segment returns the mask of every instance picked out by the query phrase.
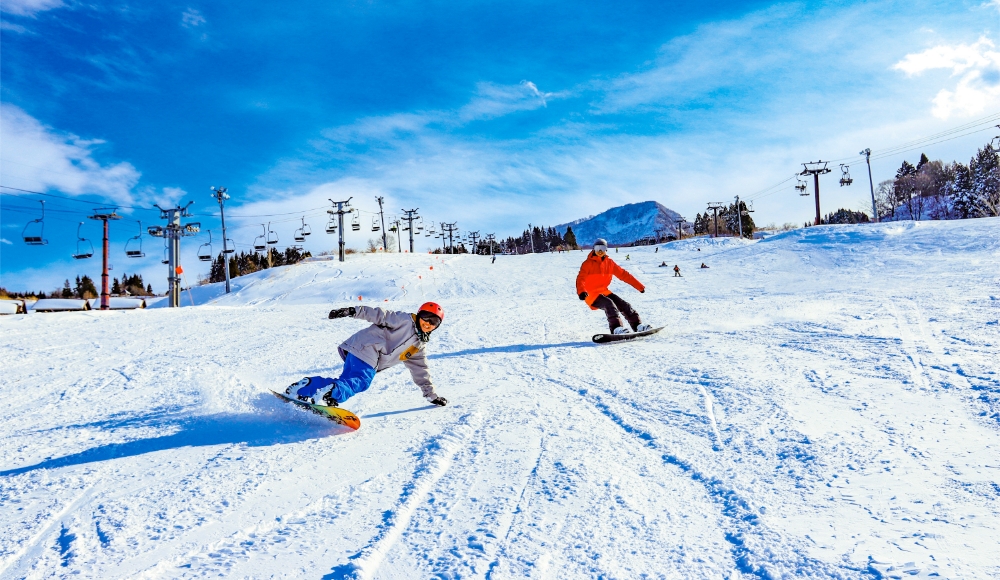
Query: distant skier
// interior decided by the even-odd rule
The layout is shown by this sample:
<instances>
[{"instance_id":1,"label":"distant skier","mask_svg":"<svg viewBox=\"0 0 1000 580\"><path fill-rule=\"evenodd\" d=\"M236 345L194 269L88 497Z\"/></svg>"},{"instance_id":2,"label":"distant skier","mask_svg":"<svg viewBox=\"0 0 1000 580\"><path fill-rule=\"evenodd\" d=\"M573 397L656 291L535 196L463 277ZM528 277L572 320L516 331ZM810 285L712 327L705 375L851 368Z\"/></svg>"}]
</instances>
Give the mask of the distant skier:
<instances>
[{"instance_id":1,"label":"distant skier","mask_svg":"<svg viewBox=\"0 0 1000 580\"><path fill-rule=\"evenodd\" d=\"M414 314L398 311L387 311L377 307L360 306L330 310L329 319L351 317L367 321L373 324L356 333L339 345L338 352L344 363L343 371L338 379L317 376L304 378L288 387L285 392L289 396L316 405L337 406L348 398L369 388L376 373L402 363L409 369L413 381L421 388L424 398L434 405L445 406L448 400L435 394L423 348L429 343L430 335L443 321L443 310L437 303L427 302Z\"/></svg>"},{"instance_id":2,"label":"distant skier","mask_svg":"<svg viewBox=\"0 0 1000 580\"><path fill-rule=\"evenodd\" d=\"M630 254L627 254L626 256L626 260L629 261L630 261Z\"/></svg>"},{"instance_id":3,"label":"distant skier","mask_svg":"<svg viewBox=\"0 0 1000 580\"><path fill-rule=\"evenodd\" d=\"M615 263L607 254L607 242L603 239L597 239L594 248L582 265L576 280L576 288L579 298L584 301L594 310L600 309L605 311L612 334L625 334L630 331L622 325L619 311L623 314L634 331L639 332L651 329L650 325L641 323L639 315L634 311L629 303L613 293L608 288L614 275L644 294L644 286L630 274Z\"/></svg>"},{"instance_id":4,"label":"distant skier","mask_svg":"<svg viewBox=\"0 0 1000 580\"><path fill-rule=\"evenodd\" d=\"M668 267L664 260L658 267Z\"/></svg>"},{"instance_id":5,"label":"distant skier","mask_svg":"<svg viewBox=\"0 0 1000 580\"><path fill-rule=\"evenodd\" d=\"M704 263L702 263L700 267L700 268L704 269L708 269L709 267Z\"/></svg>"},{"instance_id":6,"label":"distant skier","mask_svg":"<svg viewBox=\"0 0 1000 580\"><path fill-rule=\"evenodd\" d=\"M674 277L681 277L679 265L675 265L673 269L674 273Z\"/></svg>"}]
</instances>

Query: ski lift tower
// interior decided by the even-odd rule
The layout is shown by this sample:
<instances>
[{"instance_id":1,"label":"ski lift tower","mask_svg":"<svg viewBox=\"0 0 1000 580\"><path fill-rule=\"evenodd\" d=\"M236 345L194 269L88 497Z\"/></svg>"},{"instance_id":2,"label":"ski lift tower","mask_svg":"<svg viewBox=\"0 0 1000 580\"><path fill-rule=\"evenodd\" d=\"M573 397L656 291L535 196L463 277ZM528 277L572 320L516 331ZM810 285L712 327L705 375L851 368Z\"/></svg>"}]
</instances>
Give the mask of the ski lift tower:
<instances>
[{"instance_id":1,"label":"ski lift tower","mask_svg":"<svg viewBox=\"0 0 1000 580\"><path fill-rule=\"evenodd\" d=\"M150 226L147 230L150 236L163 237L168 240L168 294L170 307L180 307L181 275L183 271L180 264L180 238L194 235L200 232L200 223L195 222L181 225L180 221L182 217L191 217L188 208L195 202L191 201L186 206L166 209L154 204L161 213L161 219L167 220L167 226Z\"/></svg>"},{"instance_id":2,"label":"ski lift tower","mask_svg":"<svg viewBox=\"0 0 1000 580\"><path fill-rule=\"evenodd\" d=\"M231 291L228 253L226 233L226 227L224 219L224 202L230 198L225 187L219 187L211 186L213 193L210 195L217 200L220 207L220 211L223 234L223 267L225 274L225 287L227 295Z\"/></svg>"},{"instance_id":3,"label":"ski lift tower","mask_svg":"<svg viewBox=\"0 0 1000 580\"><path fill-rule=\"evenodd\" d=\"M820 161L803 163L804 169L799 175L812 175L814 179L815 207L816 212L814 225L820 225L821 221L819 185L819 175L832 172L827 166L829 162Z\"/></svg>"},{"instance_id":4,"label":"ski lift tower","mask_svg":"<svg viewBox=\"0 0 1000 580\"><path fill-rule=\"evenodd\" d=\"M419 208L409 210L401 209L406 215L402 219L408 221L409 241L409 250L411 254L414 252L413 227L413 221L419 218L416 213Z\"/></svg>"},{"instance_id":5,"label":"ski lift tower","mask_svg":"<svg viewBox=\"0 0 1000 580\"><path fill-rule=\"evenodd\" d=\"M108 260L109 248L109 221L121 219L121 216L116 214L116 208L100 208L94 210L94 214L90 216L90 219L99 220L103 221L103 262L102 273L101 310L106 310L110 309L110 293L108 281L109 275L108 276L109 266Z\"/></svg>"},{"instance_id":6,"label":"ski lift tower","mask_svg":"<svg viewBox=\"0 0 1000 580\"><path fill-rule=\"evenodd\" d=\"M352 213L352 210L348 206L345 210L353 196L344 201L336 201L329 199L330 202L336 206L337 210L327 210L327 213L333 215L337 215L339 228L339 245L338 258L340 262L345 262L345 253L344 230L343 216L348 213Z\"/></svg>"}]
</instances>

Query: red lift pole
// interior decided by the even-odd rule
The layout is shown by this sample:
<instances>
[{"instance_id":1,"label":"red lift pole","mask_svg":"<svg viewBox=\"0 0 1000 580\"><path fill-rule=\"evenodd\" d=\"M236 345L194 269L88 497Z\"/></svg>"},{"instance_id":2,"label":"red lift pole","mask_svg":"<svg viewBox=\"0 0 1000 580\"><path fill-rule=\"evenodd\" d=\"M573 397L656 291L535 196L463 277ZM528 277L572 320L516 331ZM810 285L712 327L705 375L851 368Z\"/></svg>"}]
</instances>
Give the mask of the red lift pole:
<instances>
[{"instance_id":1,"label":"red lift pole","mask_svg":"<svg viewBox=\"0 0 1000 580\"><path fill-rule=\"evenodd\" d=\"M117 220L122 218L116 214L116 209L101 208L94 210L94 215L90 216L90 219L103 220L103 260L102 277L101 303L100 310L106 310L110 309L110 294L108 281L109 261L109 220Z\"/></svg>"}]
</instances>

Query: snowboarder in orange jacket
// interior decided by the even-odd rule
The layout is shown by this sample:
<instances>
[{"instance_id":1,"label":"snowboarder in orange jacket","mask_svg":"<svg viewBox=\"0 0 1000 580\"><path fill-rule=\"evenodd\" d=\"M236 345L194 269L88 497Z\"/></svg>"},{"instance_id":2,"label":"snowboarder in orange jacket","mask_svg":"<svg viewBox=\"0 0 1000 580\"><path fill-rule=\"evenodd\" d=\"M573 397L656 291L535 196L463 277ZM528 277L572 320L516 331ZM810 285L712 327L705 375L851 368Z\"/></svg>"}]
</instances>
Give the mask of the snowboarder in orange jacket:
<instances>
[{"instance_id":1,"label":"snowboarder in orange jacket","mask_svg":"<svg viewBox=\"0 0 1000 580\"><path fill-rule=\"evenodd\" d=\"M612 334L625 334L630 331L622 325L619 312L624 315L633 331L639 332L651 329L650 325L641 323L640 317L633 309L630 304L609 290L609 286L614 276L643 293L646 288L630 274L615 263L607 254L607 242L603 239L597 239L594 248L582 265L576 280L576 288L579 298L587 303L592 310L602 309L607 317Z\"/></svg>"}]
</instances>

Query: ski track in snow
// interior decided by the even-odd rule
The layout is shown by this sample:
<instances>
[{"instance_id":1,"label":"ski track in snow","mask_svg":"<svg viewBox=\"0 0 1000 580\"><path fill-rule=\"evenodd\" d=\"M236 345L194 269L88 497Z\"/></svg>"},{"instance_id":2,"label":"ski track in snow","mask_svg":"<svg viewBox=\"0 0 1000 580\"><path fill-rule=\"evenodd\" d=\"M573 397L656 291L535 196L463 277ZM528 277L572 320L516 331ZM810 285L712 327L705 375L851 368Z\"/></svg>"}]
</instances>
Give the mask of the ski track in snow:
<instances>
[{"instance_id":1,"label":"ski track in snow","mask_svg":"<svg viewBox=\"0 0 1000 580\"><path fill-rule=\"evenodd\" d=\"M583 253L497 257L406 255L351 256L347 262L315 261L236 278L229 296L217 284L191 289L197 308L0 316L0 387L7 403L0 411L0 578L98 577L105 578L281 577L338 578L1000 578L1000 380L1000 290L995 265L1000 246L1000 219L807 228L756 242L697 239L611 254L648 286L643 296L618 283L613 287L648 320L668 326L654 338L596 347L588 339L605 321L574 298L573 281ZM410 310L427 299L442 302L448 316L429 347L432 376L449 407L429 407L401 368L380 374L371 389L346 403L363 421L355 433L279 402L267 392L309 374L336 375L341 365L335 346L364 323L325 318L331 306L360 303ZM683 279L658 263L681 264Z\"/></svg>"}]
</instances>

